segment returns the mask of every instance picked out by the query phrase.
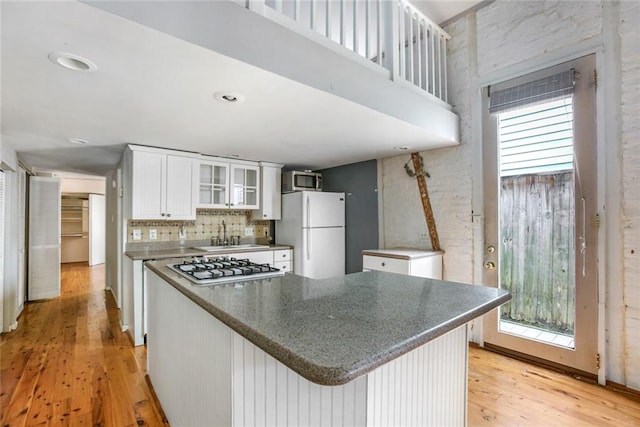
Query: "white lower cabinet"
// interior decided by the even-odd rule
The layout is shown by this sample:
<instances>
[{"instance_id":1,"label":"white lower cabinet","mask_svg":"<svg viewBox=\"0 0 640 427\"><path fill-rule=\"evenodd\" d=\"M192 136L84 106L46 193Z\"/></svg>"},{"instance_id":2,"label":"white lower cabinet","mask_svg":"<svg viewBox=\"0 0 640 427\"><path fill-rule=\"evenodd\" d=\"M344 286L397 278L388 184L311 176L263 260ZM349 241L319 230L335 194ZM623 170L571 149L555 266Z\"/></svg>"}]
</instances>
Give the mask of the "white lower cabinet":
<instances>
[{"instance_id":1,"label":"white lower cabinet","mask_svg":"<svg viewBox=\"0 0 640 427\"><path fill-rule=\"evenodd\" d=\"M279 249L277 250L261 251L225 254L222 256L239 259L248 259L249 261L261 264L268 264L286 272L292 271L292 261L293 257L291 249Z\"/></svg>"},{"instance_id":2,"label":"white lower cabinet","mask_svg":"<svg viewBox=\"0 0 640 427\"><path fill-rule=\"evenodd\" d=\"M401 249L387 249L367 250L363 251L363 271L374 270L420 277L436 279L442 280L442 258L443 252L439 251L426 251L420 250L399 248Z\"/></svg>"},{"instance_id":3,"label":"white lower cabinet","mask_svg":"<svg viewBox=\"0 0 640 427\"><path fill-rule=\"evenodd\" d=\"M292 263L293 261L293 250L289 249L282 250L277 250L273 251L273 256L274 260L273 265L274 267L279 269L279 270L287 272L291 272L293 267Z\"/></svg>"}]
</instances>

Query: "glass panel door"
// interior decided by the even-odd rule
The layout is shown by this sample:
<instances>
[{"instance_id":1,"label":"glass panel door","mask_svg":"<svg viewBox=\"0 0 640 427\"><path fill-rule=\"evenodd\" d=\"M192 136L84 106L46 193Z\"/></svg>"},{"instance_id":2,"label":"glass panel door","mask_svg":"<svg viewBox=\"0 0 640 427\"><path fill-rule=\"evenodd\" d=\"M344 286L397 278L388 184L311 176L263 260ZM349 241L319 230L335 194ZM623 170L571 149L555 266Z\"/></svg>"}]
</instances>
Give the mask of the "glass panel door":
<instances>
[{"instance_id":1,"label":"glass panel door","mask_svg":"<svg viewBox=\"0 0 640 427\"><path fill-rule=\"evenodd\" d=\"M206 163L200 163L200 170L199 195L199 204L204 206L217 207L226 207L228 202L227 192L228 166L224 164Z\"/></svg>"},{"instance_id":2,"label":"glass panel door","mask_svg":"<svg viewBox=\"0 0 640 427\"><path fill-rule=\"evenodd\" d=\"M228 165L223 165L217 164L213 166L213 204L220 206L227 206L229 202L227 193L228 181Z\"/></svg>"},{"instance_id":3,"label":"glass panel door","mask_svg":"<svg viewBox=\"0 0 640 427\"><path fill-rule=\"evenodd\" d=\"M212 178L213 174L213 165L207 164L200 164L200 174L199 197L199 204L212 204L213 202Z\"/></svg>"},{"instance_id":4,"label":"glass panel door","mask_svg":"<svg viewBox=\"0 0 640 427\"><path fill-rule=\"evenodd\" d=\"M500 167L499 204L499 286L511 292L514 299L500 308L500 331L571 348L574 344L575 288L574 236L575 212L574 200L573 125L572 95L562 99L501 114L498 118L498 135Z\"/></svg>"},{"instance_id":5,"label":"glass panel door","mask_svg":"<svg viewBox=\"0 0 640 427\"><path fill-rule=\"evenodd\" d=\"M483 282L487 285L505 288L512 293L512 301L484 316L483 335L485 346L569 368L583 374L596 374L598 369L597 250L597 196L595 121L595 87L592 78L596 58L592 55L556 67L575 70L575 84L572 95L534 105L522 105L511 111L489 114L487 107L483 122L484 178L484 231L485 245Z\"/></svg>"},{"instance_id":6,"label":"glass panel door","mask_svg":"<svg viewBox=\"0 0 640 427\"><path fill-rule=\"evenodd\" d=\"M238 165L232 165L232 200L231 202L233 207L248 209L258 209L258 189L259 181L258 174L259 170L257 167Z\"/></svg>"}]
</instances>

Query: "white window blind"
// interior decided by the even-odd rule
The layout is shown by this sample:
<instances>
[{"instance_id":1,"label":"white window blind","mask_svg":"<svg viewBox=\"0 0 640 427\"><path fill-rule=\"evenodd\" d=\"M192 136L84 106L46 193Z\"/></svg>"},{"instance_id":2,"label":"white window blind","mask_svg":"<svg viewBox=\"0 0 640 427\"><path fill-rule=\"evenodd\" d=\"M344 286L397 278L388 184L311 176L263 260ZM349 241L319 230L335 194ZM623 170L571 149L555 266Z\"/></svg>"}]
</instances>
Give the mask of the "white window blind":
<instances>
[{"instance_id":1,"label":"white window blind","mask_svg":"<svg viewBox=\"0 0 640 427\"><path fill-rule=\"evenodd\" d=\"M573 169L573 113L572 96L565 96L564 98L506 112L499 114L500 164L500 176L509 176L536 173L554 172Z\"/></svg>"},{"instance_id":2,"label":"white window blind","mask_svg":"<svg viewBox=\"0 0 640 427\"><path fill-rule=\"evenodd\" d=\"M572 94L574 86L574 70L570 69L561 73L513 86L498 90L494 90L490 92L490 104L489 109L490 113L500 113L524 107L547 102L558 99L562 99Z\"/></svg>"}]
</instances>

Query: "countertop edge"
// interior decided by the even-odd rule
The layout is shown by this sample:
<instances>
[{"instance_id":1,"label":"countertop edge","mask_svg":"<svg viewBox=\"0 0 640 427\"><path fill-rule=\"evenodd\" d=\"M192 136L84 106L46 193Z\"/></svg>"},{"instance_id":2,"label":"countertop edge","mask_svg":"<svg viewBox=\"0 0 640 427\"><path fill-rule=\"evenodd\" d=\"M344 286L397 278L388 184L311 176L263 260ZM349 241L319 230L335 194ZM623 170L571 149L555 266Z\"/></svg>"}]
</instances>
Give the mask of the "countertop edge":
<instances>
[{"instance_id":1,"label":"countertop edge","mask_svg":"<svg viewBox=\"0 0 640 427\"><path fill-rule=\"evenodd\" d=\"M352 369L347 369L335 367L319 366L296 354L262 334L240 320L223 311L216 308L202 299L196 294L191 292L181 283L170 275L178 273L167 272L153 265L146 266L185 296L237 333L289 368L308 380L317 384L329 386L343 385L441 336L498 307L511 299L510 294L506 293L500 296L416 336L393 348L389 352L375 355L368 359L364 360Z\"/></svg>"},{"instance_id":2,"label":"countertop edge","mask_svg":"<svg viewBox=\"0 0 640 427\"><path fill-rule=\"evenodd\" d=\"M130 250L123 252L127 257L134 261L141 260L152 260L175 258L179 257L200 256L214 256L218 255L223 256L232 253L244 253L264 251L272 251L284 249L293 249L293 247L289 245L283 245L275 244L268 247L256 248L233 248L217 250L215 252L205 251L188 247L183 247L171 249L134 250Z\"/></svg>"},{"instance_id":3,"label":"countertop edge","mask_svg":"<svg viewBox=\"0 0 640 427\"><path fill-rule=\"evenodd\" d=\"M444 254L444 251L421 250L417 249L407 248L388 248L390 249L367 250L360 251L363 256L371 256L383 258L389 258L407 260L426 258ZM414 252L410 255L408 255L399 253L395 253L392 251L403 252Z\"/></svg>"}]
</instances>

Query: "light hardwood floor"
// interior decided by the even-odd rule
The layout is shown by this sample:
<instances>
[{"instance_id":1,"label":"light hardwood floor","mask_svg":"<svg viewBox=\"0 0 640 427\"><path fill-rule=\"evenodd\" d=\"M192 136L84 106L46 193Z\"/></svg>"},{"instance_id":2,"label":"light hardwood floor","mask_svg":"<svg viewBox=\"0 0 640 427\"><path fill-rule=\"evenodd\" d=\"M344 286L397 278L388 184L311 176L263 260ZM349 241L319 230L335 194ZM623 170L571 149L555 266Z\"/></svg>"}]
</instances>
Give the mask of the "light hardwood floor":
<instances>
[{"instance_id":1,"label":"light hardwood floor","mask_svg":"<svg viewBox=\"0 0 640 427\"><path fill-rule=\"evenodd\" d=\"M633 394L625 393L582 381L561 373L504 356L470 345L469 361L468 426L566 426L570 427L587 426L640 426L640 396Z\"/></svg>"},{"instance_id":2,"label":"light hardwood floor","mask_svg":"<svg viewBox=\"0 0 640 427\"><path fill-rule=\"evenodd\" d=\"M130 339L119 330L116 308L110 293L103 291L103 266L89 268L82 264L65 264L62 268L62 298L28 304L19 320L19 329L8 334L3 334L0 343L0 426L48 425L52 426L69 425L116 426L142 425L159 426L166 425L161 409L145 380L146 353L143 347L132 348ZM473 346L470 348L468 426L640 426L640 398L583 382L561 374L486 351Z\"/></svg>"},{"instance_id":3,"label":"light hardwood floor","mask_svg":"<svg viewBox=\"0 0 640 427\"><path fill-rule=\"evenodd\" d=\"M63 264L61 271L62 293L60 298L28 304L19 319L18 330L3 335L0 344L0 406L2 426L47 425L55 426L70 425L117 426L164 425L160 408L145 380L146 355L144 347L134 348L128 336L120 331L117 310L111 294L104 291L104 269L102 265L90 268L83 264Z\"/></svg>"}]
</instances>

